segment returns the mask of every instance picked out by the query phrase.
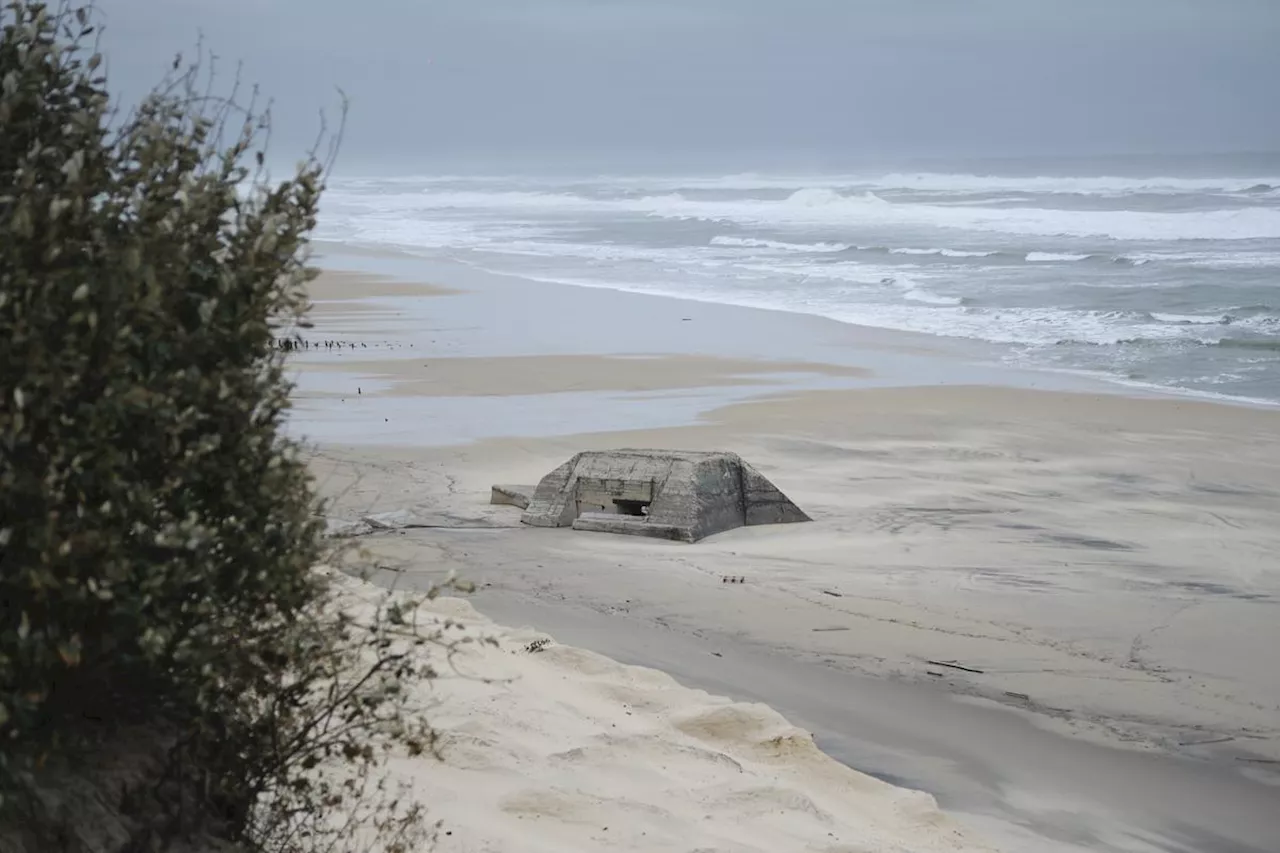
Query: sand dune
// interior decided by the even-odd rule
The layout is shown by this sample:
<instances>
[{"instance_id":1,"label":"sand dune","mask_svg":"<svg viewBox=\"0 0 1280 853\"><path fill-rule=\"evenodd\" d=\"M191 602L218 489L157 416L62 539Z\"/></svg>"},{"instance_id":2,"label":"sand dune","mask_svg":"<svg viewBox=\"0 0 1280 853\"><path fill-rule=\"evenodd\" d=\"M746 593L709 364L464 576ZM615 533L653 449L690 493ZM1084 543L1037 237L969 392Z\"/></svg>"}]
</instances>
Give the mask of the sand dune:
<instances>
[{"instance_id":1,"label":"sand dune","mask_svg":"<svg viewBox=\"0 0 1280 853\"><path fill-rule=\"evenodd\" d=\"M467 644L449 667L438 649L433 652L442 677L417 689L412 700L442 733L439 762L429 757L391 759L387 767L393 782L406 783L442 825L436 850L525 853L611 850L729 852L821 851L825 853L987 851L939 811L929 795L892 786L847 768L818 750L811 737L765 705L736 702L683 686L657 670L623 665L595 653L551 642L537 652L528 645L546 635L496 626L460 598L440 598L421 605L424 628L449 620L465 626L448 635L494 638L498 645ZM354 612L369 614L386 592L359 580L338 577L342 598Z\"/></svg>"}]
</instances>

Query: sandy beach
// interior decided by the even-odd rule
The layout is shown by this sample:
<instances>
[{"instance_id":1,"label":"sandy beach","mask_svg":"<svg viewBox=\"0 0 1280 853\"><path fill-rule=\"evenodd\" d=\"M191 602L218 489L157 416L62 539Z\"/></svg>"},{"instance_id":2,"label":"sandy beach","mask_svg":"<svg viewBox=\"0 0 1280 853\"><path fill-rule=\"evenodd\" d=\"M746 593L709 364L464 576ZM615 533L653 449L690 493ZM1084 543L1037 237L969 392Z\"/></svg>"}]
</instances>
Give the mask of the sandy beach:
<instances>
[{"instance_id":1,"label":"sandy beach","mask_svg":"<svg viewBox=\"0 0 1280 853\"><path fill-rule=\"evenodd\" d=\"M386 583L422 587L453 570L482 586L471 604L500 624L544 633L623 663L656 667L688 688L766 705L813 735L824 751L859 773L934 796L944 818L924 802L871 785L872 792L893 802L922 802L918 819L803 848L808 829L757 849L954 849L943 846L943 834L970 831L975 843L1016 851L1272 851L1280 835L1280 671L1270 659L1280 642L1280 411L1161 396L1056 374L1025 373L989 364L980 347L865 329L820 318L530 282L434 267L409 258L329 253L309 338L340 345L314 347L293 357L299 373L294 429L316 442L314 467L334 517L351 520L393 511L411 527L365 536ZM737 451L814 518L811 524L733 530L693 546L519 525L519 511L488 505L493 483L532 483L579 450L640 447ZM821 813L842 821L840 799L823 781L804 789ZM545 835L546 849L600 849L606 842ZM742 838L717 836L698 849L748 850ZM562 827L569 819L554 807L538 823ZM641 749L622 763L647 764L661 757ZM634 839L621 849L668 849Z\"/></svg>"},{"instance_id":2,"label":"sandy beach","mask_svg":"<svg viewBox=\"0 0 1280 853\"><path fill-rule=\"evenodd\" d=\"M917 851L935 853L989 853L993 850L939 811L932 797L858 773L820 751L811 737L764 704L737 702L682 685L660 670L622 664L590 651L560 644L538 630L497 626L462 599L442 597L417 605L415 623L422 634L442 633L453 645L453 655L430 643L414 652L430 660L440 676L414 690L406 710L426 713L439 733L439 759L400 757L386 762L387 781L431 807L430 819L441 822L432 851L556 851L583 850L678 851ZM338 600L356 618L370 619L383 600L383 590L358 580L340 578Z\"/></svg>"}]
</instances>

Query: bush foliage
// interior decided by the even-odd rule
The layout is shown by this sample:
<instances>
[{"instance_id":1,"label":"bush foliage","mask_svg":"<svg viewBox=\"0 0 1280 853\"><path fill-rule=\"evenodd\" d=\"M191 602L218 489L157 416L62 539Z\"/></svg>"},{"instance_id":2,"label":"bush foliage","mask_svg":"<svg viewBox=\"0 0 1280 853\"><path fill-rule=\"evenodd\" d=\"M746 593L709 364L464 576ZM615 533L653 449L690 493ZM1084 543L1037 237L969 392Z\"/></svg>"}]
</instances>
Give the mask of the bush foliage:
<instances>
[{"instance_id":1,"label":"bush foliage","mask_svg":"<svg viewBox=\"0 0 1280 853\"><path fill-rule=\"evenodd\" d=\"M41 776L128 726L148 725L164 736L168 758L154 785L176 784L179 806L163 809L166 831L183 831L177 812L213 815L228 835L259 848L304 850L317 830L303 829L298 816L341 801L300 776L331 753L356 762L372 760L368 732L395 720L397 737L419 749L427 733L395 719L394 681L415 674L404 655L364 655L392 623L363 626L328 612L326 586L311 569L323 555L316 498L297 446L282 433L290 388L274 337L281 324L297 323L306 307L307 237L314 225L326 164L312 154L287 181L271 184L262 169L266 120L252 109L208 94L200 67L177 64L162 85L131 112L117 112L93 48L93 10L8 0L0 15L0 795L0 810L25 809ZM255 808L265 797L282 806L266 818ZM138 831L161 847L155 821Z\"/></svg>"}]
</instances>

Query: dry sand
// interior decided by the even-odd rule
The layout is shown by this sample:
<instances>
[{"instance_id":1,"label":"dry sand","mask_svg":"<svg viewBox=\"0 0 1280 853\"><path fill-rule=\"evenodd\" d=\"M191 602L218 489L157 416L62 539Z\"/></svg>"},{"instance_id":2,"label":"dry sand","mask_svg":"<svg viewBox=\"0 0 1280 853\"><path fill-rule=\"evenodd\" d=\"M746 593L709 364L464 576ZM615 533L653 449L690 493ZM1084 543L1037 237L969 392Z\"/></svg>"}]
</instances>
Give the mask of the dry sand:
<instances>
[{"instance_id":1,"label":"dry sand","mask_svg":"<svg viewBox=\"0 0 1280 853\"><path fill-rule=\"evenodd\" d=\"M490 639L495 644L460 644L451 659L432 644L413 653L428 656L441 678L419 687L410 698L410 710L425 712L441 734L439 761L401 757L389 761L390 781L407 785L419 802L430 804L430 819L442 821L434 851L496 851L562 853L569 851L821 851L839 853L858 851L988 851L938 810L931 796L893 786L852 770L819 751L810 736L764 705L736 702L683 686L657 670L620 664L592 652L555 643L539 631L504 629L478 614L466 600L442 598L422 603L416 623L425 635L440 629L451 641ZM381 590L348 578L338 586L353 615L369 617L381 600Z\"/></svg>"},{"instance_id":2,"label":"dry sand","mask_svg":"<svg viewBox=\"0 0 1280 853\"><path fill-rule=\"evenodd\" d=\"M379 446L352 425L374 420L376 399L344 400L347 442L328 441L316 454L315 469L339 516L408 509L423 527L370 538L366 543L402 584L423 584L453 569L486 586L475 604L509 624L531 624L624 661L659 666L692 685L771 704L816 733L820 745L856 768L936 794L943 806L1013 851L1274 851L1280 823L1280 670L1270 658L1280 645L1280 576L1274 558L1280 539L1280 413L1196 402L978 386L875 388L855 368L881 360L879 349L831 348L831 374L814 367L812 319L758 312L773 331L760 348L794 350L806 376L771 398L713 406L696 423L631 431L566 417L559 433L520 438L520 402L493 411L512 420L500 437L449 446ZM622 445L737 450L814 516L814 524L734 531L692 546L518 526L518 512L485 504L493 482L532 482L578 450ZM667 346L662 372L720 383L741 375L738 350L686 352ZM393 377L380 392L400 399L406 418L425 418L449 387ZM449 369L503 395L509 361L480 352L474 366ZM555 376L589 377L605 352L561 357ZM678 407L684 391L656 392L657 372L643 375L650 408ZM493 302L506 347L537 351L536 333L511 344L512 323ZM298 428L319 430L334 409L306 408ZM528 388L554 402L557 381L531 376ZM449 322L448 299L431 299L433 313ZM813 376L845 386L812 391ZM747 584L725 585L723 575L746 576ZM525 316L531 331L552 319ZM685 302L650 310L688 312ZM605 393L598 406L623 405ZM772 375L794 377L795 364ZM601 391L628 384L596 382Z\"/></svg>"}]
</instances>

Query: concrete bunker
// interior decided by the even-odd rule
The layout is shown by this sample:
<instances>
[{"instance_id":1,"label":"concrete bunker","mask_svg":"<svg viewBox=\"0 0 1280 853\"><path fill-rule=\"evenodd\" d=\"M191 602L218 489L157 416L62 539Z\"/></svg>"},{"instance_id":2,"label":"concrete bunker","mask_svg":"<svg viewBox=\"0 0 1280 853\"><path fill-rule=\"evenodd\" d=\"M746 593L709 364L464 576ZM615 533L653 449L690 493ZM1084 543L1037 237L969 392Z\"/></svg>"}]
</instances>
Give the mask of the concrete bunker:
<instances>
[{"instance_id":1,"label":"concrete bunker","mask_svg":"<svg viewBox=\"0 0 1280 853\"><path fill-rule=\"evenodd\" d=\"M691 542L740 526L810 521L809 517L764 476L734 453L624 449L579 453L546 476L529 494L521 522L538 527L571 527L576 530L619 533ZM525 503L510 500L507 493L518 487L495 487L493 503Z\"/></svg>"}]
</instances>

